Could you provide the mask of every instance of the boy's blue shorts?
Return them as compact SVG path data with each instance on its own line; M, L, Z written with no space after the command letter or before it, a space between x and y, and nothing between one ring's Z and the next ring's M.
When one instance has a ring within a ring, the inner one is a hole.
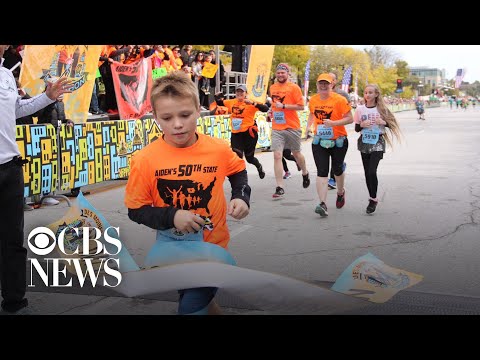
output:
M208 311L208 305L213 299L218 289L219 288L213 287L199 287L201 288L184 289L178 291L180 296L179 300L178 315L207 315Z

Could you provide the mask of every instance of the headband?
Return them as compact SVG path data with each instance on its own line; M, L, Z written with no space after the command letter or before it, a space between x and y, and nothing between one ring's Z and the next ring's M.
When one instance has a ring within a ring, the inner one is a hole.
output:
M276 71L281 70L283 70L289 72L289 66L287 64L281 63L277 65L276 70Z

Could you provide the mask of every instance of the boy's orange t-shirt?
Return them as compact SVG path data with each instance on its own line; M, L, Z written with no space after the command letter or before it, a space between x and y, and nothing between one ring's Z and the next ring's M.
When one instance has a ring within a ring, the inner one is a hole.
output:
M230 116L230 122L232 133L236 133L243 132L247 131L250 127L254 125L254 121L255 115L258 110L256 107L251 104L247 104L244 102L240 102L236 99L231 99L229 100L224 100L223 103L228 109Z
M219 245L226 248L230 237L226 221L227 206L223 186L226 177L246 169L245 161L236 154L225 140L213 138L203 134L198 134L198 140L192 146L185 148L176 148L166 143L161 137L138 152L132 157L130 174L125 193L125 204L128 208L137 209L145 205L160 207L172 206L204 216L209 217L213 225L213 230L204 229L204 241Z
M309 104L309 110L314 116L315 134L317 130L317 126L323 124L323 120L328 119L334 121L342 119L344 115L350 111L351 107L344 96L332 92L329 97L325 100L320 99L319 93L311 97ZM333 139L336 139L341 136L347 136L347 132L344 125L339 126L333 126Z
M270 95L272 98L272 106L271 108L273 113L272 126L272 130L284 130L288 128L296 129L300 129L300 121L296 110L278 109L275 106L275 102L279 101L283 104L292 105L292 104L304 106L304 101L301 89L298 85L287 81L285 84L275 83L270 87ZM285 124L275 121L276 116L275 112L281 113L280 118L285 118Z

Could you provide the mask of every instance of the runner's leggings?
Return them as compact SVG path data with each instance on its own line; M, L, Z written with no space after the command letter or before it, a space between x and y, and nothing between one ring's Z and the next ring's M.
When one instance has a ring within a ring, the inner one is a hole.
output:
M383 151L376 151L369 154L361 153L362 160L364 169L366 182L370 197L374 199L377 197L378 182L377 173L377 169L380 161L383 157Z

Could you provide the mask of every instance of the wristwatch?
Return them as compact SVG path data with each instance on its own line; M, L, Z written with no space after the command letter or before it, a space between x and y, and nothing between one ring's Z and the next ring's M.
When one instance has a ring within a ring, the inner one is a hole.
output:
M283 105L283 109L285 109L286 108L284 103Z

